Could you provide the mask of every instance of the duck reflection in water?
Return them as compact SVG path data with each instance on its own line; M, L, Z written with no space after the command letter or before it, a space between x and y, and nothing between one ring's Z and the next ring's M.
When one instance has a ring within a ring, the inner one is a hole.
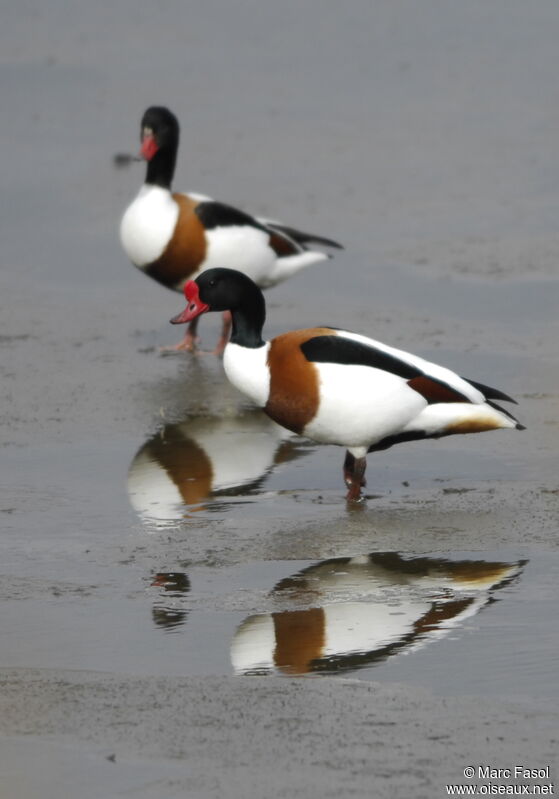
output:
M231 647L232 665L236 674L282 674L300 675L315 672L332 672L355 669L384 661L397 654L417 649L430 641L443 637L493 600L493 592L503 587L520 574L525 561L508 563L467 560L457 561L432 557L407 557L399 553L387 552L352 558L343 558L324 561L280 582L273 591L274 599L304 607L248 617L237 629Z
M128 476L128 493L131 504L145 522L180 521L190 512L204 509L204 501L216 496L246 495L259 489L271 470L280 463L293 459L303 452L304 446L293 434L275 424L261 410L253 410L235 416L190 418L180 423L167 425L140 448L130 466Z
M183 626L187 619L189 613L180 606L180 599L190 592L191 586L189 578L185 573L177 572L160 572L153 576L151 586L162 589L161 599L155 603L152 609L152 615L155 626L171 631ZM173 601L179 602L175 607Z

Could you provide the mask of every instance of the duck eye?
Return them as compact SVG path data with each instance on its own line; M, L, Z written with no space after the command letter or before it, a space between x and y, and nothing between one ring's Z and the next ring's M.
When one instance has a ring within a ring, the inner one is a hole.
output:
M211 279L209 282L209 286L212 287L214 287L215 286L217 282L216 279Z

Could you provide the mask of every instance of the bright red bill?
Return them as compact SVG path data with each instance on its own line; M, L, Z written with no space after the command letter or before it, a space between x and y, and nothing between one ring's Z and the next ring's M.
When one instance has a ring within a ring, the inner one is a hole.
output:
M181 313L174 317L169 321L173 324L179 324L188 322L194 319L198 316L210 310L210 306L200 300L199 295L199 289L196 281L188 281L184 288L184 293L188 303L186 309Z
M199 300L199 291L198 284L194 280L190 280L186 282L183 290L185 297L189 302L192 300Z
M153 135L148 134L144 136L142 142L140 152L140 156L149 162L152 159L159 149L157 144Z

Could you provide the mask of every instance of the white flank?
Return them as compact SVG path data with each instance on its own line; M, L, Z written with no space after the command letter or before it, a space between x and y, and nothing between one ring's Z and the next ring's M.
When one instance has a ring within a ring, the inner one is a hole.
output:
M277 258L273 266L272 270L265 274L259 284L261 288L268 288L276 285L288 279L303 269L311 265L328 259L326 254L316 251L304 251L298 254L281 258Z
M203 269L218 267L235 269L247 275L258 285L263 278L273 267L276 256L268 245L268 235L263 231L247 225L219 227L206 231L207 248L206 257L203 264Z
M270 378L267 361L270 345L268 342L258 348L248 348L232 343L228 343L224 352L223 363L225 372L228 379L237 389L247 396L259 407L265 407L269 394Z
M424 409L427 403L423 397L409 387L404 379L383 370L365 366L322 363L316 365L319 371L321 400L318 413L305 429L304 434L317 442L345 445L357 457L363 456L369 446L392 434L399 432Z
M168 190L155 186L144 185L134 200L127 209L121 221L120 232L121 243L130 260L137 266L141 268L150 264L161 256L174 232L179 214L179 208Z
M206 258L200 271L216 267L232 268L242 272L248 276L261 288L265 289L281 283L307 266L326 259L326 254L319 252L305 251L292 256L278 258L276 253L269 245L269 237L266 232L247 225L217 227L206 232L207 248Z

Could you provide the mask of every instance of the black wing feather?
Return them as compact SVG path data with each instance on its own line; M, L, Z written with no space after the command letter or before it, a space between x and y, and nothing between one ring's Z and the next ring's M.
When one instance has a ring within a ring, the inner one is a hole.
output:
M302 344L301 348L307 360L313 362L326 362L350 365L361 365L385 370L405 379L411 379L423 374L419 369L389 354L358 341L335 335L313 337Z
M261 224L258 220L243 211L223 203L212 201L202 201L195 208L195 212L206 229L213 229L218 227L237 226L247 225L263 231L268 232L265 226Z
M499 390L463 377L464 381L465 380L482 393L488 400L493 399L510 402L516 404L518 404L516 400Z
M317 244L328 247L340 249L344 249L342 245L335 241L324 237L302 231L276 222L266 221L266 225L271 229L289 237L294 241L303 246L310 244Z

